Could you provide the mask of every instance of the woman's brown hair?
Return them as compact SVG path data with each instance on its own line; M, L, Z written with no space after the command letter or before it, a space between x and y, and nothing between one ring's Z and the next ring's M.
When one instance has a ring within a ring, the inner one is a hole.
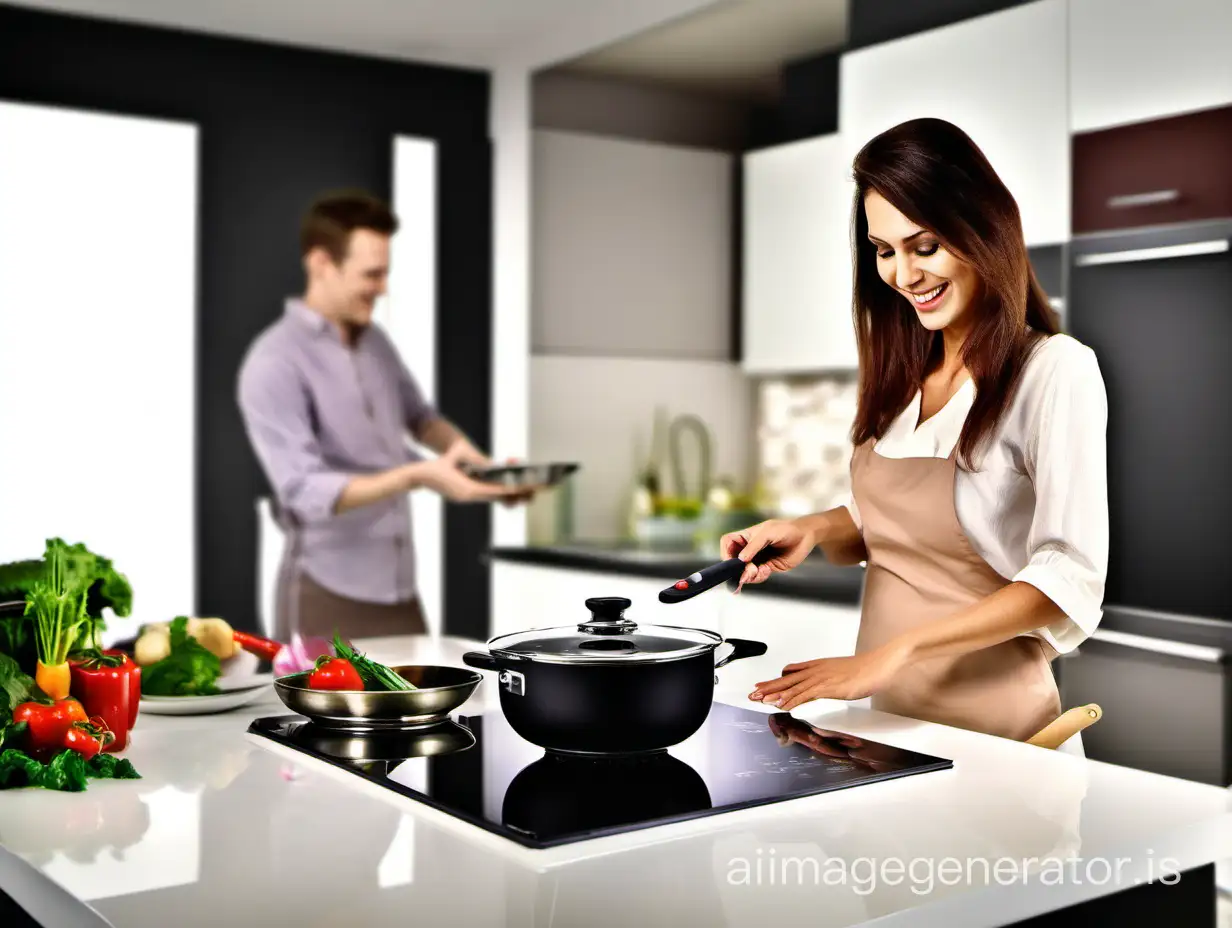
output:
M856 445L883 435L942 358L942 334L924 329L908 300L886 284L878 272L876 249L869 241L863 198L874 190L911 220L936 235L950 253L974 267L981 284L974 325L962 349L963 361L974 382L977 394L959 439L958 458L968 466L1009 406L1037 337L1059 332L1057 318L1029 263L1017 204L982 152L961 129L941 119L922 118L900 124L869 141L854 159L855 196L853 206L854 319L860 364L859 400L851 436Z

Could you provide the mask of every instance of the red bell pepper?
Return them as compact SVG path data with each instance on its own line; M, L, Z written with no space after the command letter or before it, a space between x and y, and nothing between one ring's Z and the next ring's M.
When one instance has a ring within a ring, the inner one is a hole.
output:
M103 750L110 753L123 751L128 745L130 731L135 724L140 696L140 669L125 653L115 650L83 652L70 656L71 686L72 693L82 704L89 718L98 717L115 737Z
M65 736L73 725L87 721L87 714L83 706L77 699L67 698L48 705L31 701L16 705L13 714L13 722L26 724L29 753L37 758L47 757L62 748Z
M108 655L121 655L124 659L124 665L127 669L129 682L129 723L128 727L130 731L134 728L137 719L141 694L141 668L125 652L115 649L110 649L103 652Z

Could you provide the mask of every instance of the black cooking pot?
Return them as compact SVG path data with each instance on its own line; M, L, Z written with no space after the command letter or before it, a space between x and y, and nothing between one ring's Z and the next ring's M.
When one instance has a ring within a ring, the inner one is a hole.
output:
M630 754L664 750L689 738L702 726L711 708L717 668L738 659L765 654L766 643L726 638L711 631L671 626L640 626L623 615L632 602L623 598L593 598L585 601L593 617L577 625L519 632L490 639L487 652L467 652L462 658L470 667L499 671L501 708L509 724L519 736L550 751L574 754ZM715 664L714 652L726 642L734 650Z

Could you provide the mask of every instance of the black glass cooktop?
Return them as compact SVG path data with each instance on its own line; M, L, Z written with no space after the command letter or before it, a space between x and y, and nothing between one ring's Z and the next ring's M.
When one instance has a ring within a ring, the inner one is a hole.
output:
M256 719L249 730L530 848L546 848L904 776L951 768L951 761L812 726L786 713L769 714L715 702L706 723L694 736L666 752L638 757L567 757L546 752L515 734L499 709L476 715L460 714L431 728L375 735L359 735L322 729L298 715Z

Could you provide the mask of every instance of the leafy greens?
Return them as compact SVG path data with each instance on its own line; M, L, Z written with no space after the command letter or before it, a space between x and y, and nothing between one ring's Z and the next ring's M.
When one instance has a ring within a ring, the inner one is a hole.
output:
M101 753L87 760L82 754L72 750L62 750L46 764L16 749L0 750L0 789L35 787L58 791L79 792L87 789L89 779L141 779L140 775L129 760Z
M0 718L0 722L12 718L13 711L19 704L29 701L35 701L48 704L52 701L38 688L33 678L23 672L15 659L4 653L0 653L0 712L4 712Z
M35 592L53 582L54 562L69 565L65 575L79 595L84 593L84 621L78 623L70 649L101 647L100 634L104 627L103 612L108 606L118 618L131 615L133 596L131 586L126 576L116 571L110 560L91 551L82 543L70 545L59 538L48 538L43 558L0 564L0 603L27 603ZM0 650L29 664L35 657L35 623L30 616L22 614L0 614Z
M103 609L109 606L118 618L130 616L132 604L132 588L126 576L116 571L110 560L91 551L82 543L68 545L60 538L47 539L47 547L61 547L91 572L87 613L93 618L101 618ZM48 565L46 559L30 559L0 565L0 601L23 600L38 581L46 577Z
M214 695L220 692L216 682L221 673L221 660L187 633L187 617L180 616L170 623L170 652L167 657L142 669L141 690L145 696L191 696Z

